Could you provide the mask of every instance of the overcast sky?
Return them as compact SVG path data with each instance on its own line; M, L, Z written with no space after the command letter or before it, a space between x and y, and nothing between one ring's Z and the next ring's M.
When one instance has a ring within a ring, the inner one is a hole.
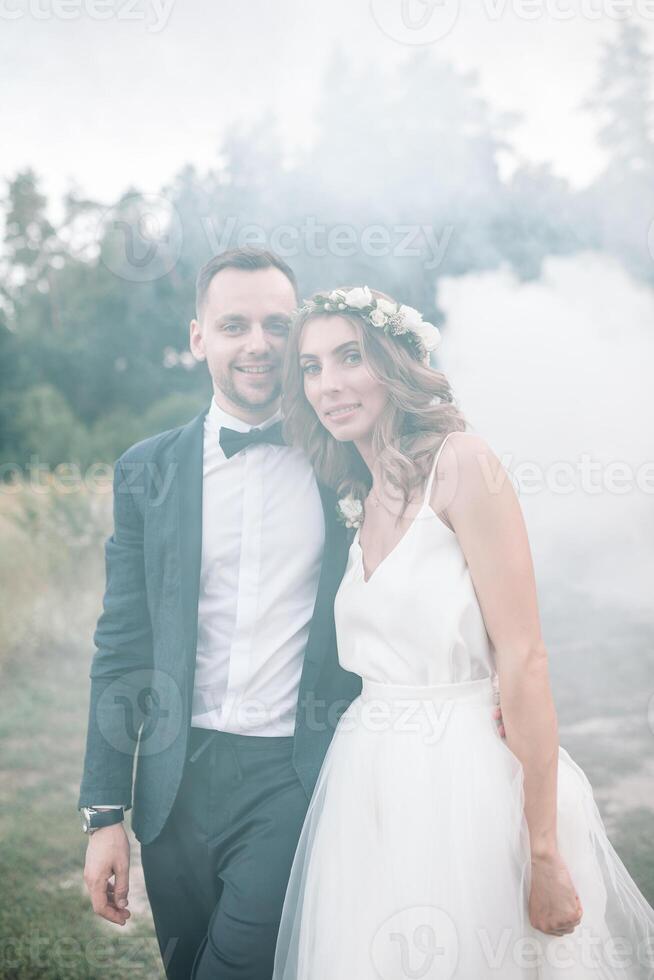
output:
M338 41L361 62L402 60L416 40L463 69L478 69L482 93L497 110L516 110L525 117L513 135L520 157L534 161L552 160L555 171L579 187L590 181L602 164L602 155L595 143L593 121L579 106L595 80L602 43L618 32L618 9L631 10L631 16L646 28L651 52L654 48L654 1L643 0L479 0L460 9L450 0L385 0L216 0L0 0L0 62L3 78L0 117L3 147L0 174L7 179L19 168L31 165L42 175L47 193L58 196L74 181L83 192L110 204L129 184L154 193L187 161L203 169L212 166L222 130L229 121L272 108L280 119L288 145L305 143L312 132L312 114L326 61Z

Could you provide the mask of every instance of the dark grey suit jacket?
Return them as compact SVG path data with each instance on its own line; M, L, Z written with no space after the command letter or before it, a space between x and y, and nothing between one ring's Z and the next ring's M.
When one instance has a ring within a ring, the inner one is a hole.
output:
M172 807L181 779L189 735L196 654L198 593L201 560L203 435L205 411L187 424L131 446L116 463L114 481L114 531L106 544L106 587L103 610L94 635L96 650L90 671L91 687L86 752L78 806L122 803L127 809L133 806L132 827L140 843L148 844L158 836ZM349 535L336 518L336 496L329 488L319 486L325 515L326 537L319 587L303 664L296 717L293 764L309 799L339 716L360 692L361 678L339 667L332 604L346 564Z

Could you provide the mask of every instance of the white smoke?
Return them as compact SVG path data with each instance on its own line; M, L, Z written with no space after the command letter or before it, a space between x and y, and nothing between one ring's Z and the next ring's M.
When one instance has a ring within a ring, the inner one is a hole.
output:
M542 477L519 480L520 494L539 580L558 583L558 588L580 590L598 601L651 613L654 578L654 290L631 278L619 263L599 254L587 253L568 258L548 257L538 281L520 282L509 269L445 279L439 282L439 303L446 316L440 365L452 382L458 402L474 428L485 438L512 474L522 476L521 463L534 462ZM589 483L602 489L592 492L583 485L579 461L585 452L598 466ZM557 492L550 483L553 479L570 487L570 492ZM556 463L570 464L570 473L553 471ZM625 464L621 471L609 467L618 462Z

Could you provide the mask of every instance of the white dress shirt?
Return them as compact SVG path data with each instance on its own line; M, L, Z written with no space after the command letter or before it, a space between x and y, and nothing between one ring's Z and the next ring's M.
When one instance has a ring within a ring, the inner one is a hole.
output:
M304 654L317 593L325 536L324 517L319 490L309 461L301 449L267 444L252 445L227 459L218 441L221 425L243 433L255 427L221 410L213 398L204 426L202 538L197 650L191 724L196 727L253 735L292 735ZM256 427L265 428L281 418L279 411Z

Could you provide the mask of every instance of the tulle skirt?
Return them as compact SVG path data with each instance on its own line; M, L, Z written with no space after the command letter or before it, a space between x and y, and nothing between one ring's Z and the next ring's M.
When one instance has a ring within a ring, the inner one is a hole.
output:
M278 938L273 980L527 980L599 980L644 980L654 975L654 914L609 842L586 776L563 748L559 749L558 802L558 843L585 911L581 924L568 937L549 936L531 927L528 914L531 866L529 840L525 817L522 765L498 734L492 714L494 695L491 680L484 680L434 687L399 687L364 680L363 691L342 716L327 753L307 813L288 884Z

